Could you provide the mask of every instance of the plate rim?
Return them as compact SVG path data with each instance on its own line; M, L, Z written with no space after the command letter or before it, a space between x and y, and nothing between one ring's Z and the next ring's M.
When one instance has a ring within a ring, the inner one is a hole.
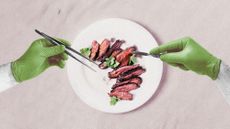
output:
M69 74L69 69L70 71L69 64L70 64L68 60L67 63L67 71L68 81L69 81L72 88L74 92L80 99L83 103L92 108L95 110L100 111L106 113L113 114L117 114L128 113L138 109L143 106L148 102L151 100L151 99L156 93L160 86L163 76L164 70L164 66L162 62L161 65L161 72L160 70L161 75L159 75L159 82L158 82L154 92L146 99L146 101L136 107L132 108L131 110L119 111L114 112L112 111L102 110L93 106L88 102L84 100L84 98L77 93L70 79ZM150 34L153 40L155 40L156 43L159 47L159 44L153 34L144 26L137 22L129 19L123 18L105 18L103 19L98 20L94 22L93 22L81 30L74 39L74 43L75 41L75 40L79 39L80 36L85 33L88 29L89 28L95 24L105 21L110 20L114 21L113 20L117 21L117 20L121 21L130 22L130 23L138 25L139 27Z

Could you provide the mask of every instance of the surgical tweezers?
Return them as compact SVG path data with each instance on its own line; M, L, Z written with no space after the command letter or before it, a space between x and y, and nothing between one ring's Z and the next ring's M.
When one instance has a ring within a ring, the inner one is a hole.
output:
M72 54L68 51L70 51L77 54L78 55L89 61L94 64L98 66L95 62L92 61L88 58L82 55L81 53L74 49L69 46L68 46L65 44L46 34L37 30L36 28L35 31L35 32L42 36L42 37L46 39L51 43L54 45L61 45L65 46L66 49L65 52L67 54L74 59L82 64L95 72L97 71L95 70L91 67L85 63L78 59Z

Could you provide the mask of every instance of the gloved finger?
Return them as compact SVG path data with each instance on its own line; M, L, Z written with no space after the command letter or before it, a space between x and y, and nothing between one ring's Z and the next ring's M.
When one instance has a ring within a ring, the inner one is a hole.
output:
M54 56L60 54L61 54L65 51L65 47L62 45L57 45L59 46L55 46L43 48L42 52L43 56L48 57Z
M178 67L178 64L177 63L173 63L165 62L168 64L175 67Z
M65 62L66 61L62 60L58 62L57 66L61 67L59 68L64 68L65 66Z
M62 53L64 54L61 54L62 59L64 60L68 60L68 55L66 53Z
M51 66L57 66L61 68L64 68L65 64L65 60L61 59L62 60L54 60L50 61L50 60L47 61L50 67Z
M175 53L169 53L161 55L160 58L162 61L170 63L175 63L179 64L183 63L183 58L179 55L182 53L178 52L173 52Z
M179 68L183 70L187 71L190 70L183 65L178 65Z
M184 42L184 38L176 40L175 40L159 46L160 47L158 47L151 49L149 53L152 54L158 54L170 51L179 51L183 49L184 45L182 44L184 44L183 40Z
M47 59L43 64L43 65L40 66L40 67L42 70L43 71L47 69L47 68L51 66L49 62L48 61Z

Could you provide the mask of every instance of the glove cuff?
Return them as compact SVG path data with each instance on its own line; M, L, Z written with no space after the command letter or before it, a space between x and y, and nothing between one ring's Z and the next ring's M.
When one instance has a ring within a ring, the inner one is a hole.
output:
M208 66L209 71L208 74L208 75L211 79L216 80L218 76L220 69L221 60L215 57L213 57L213 58L210 62Z
M18 74L19 72L16 66L17 64L16 60L15 62L11 62L11 69L13 76L17 82L22 82L20 79Z

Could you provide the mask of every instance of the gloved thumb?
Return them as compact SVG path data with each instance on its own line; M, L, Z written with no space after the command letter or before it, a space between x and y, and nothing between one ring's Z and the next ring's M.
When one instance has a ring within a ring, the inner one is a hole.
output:
M44 48L42 53L43 53L44 56L48 57L57 55L63 53L65 51L65 47L62 45L58 45L56 46L48 47Z

